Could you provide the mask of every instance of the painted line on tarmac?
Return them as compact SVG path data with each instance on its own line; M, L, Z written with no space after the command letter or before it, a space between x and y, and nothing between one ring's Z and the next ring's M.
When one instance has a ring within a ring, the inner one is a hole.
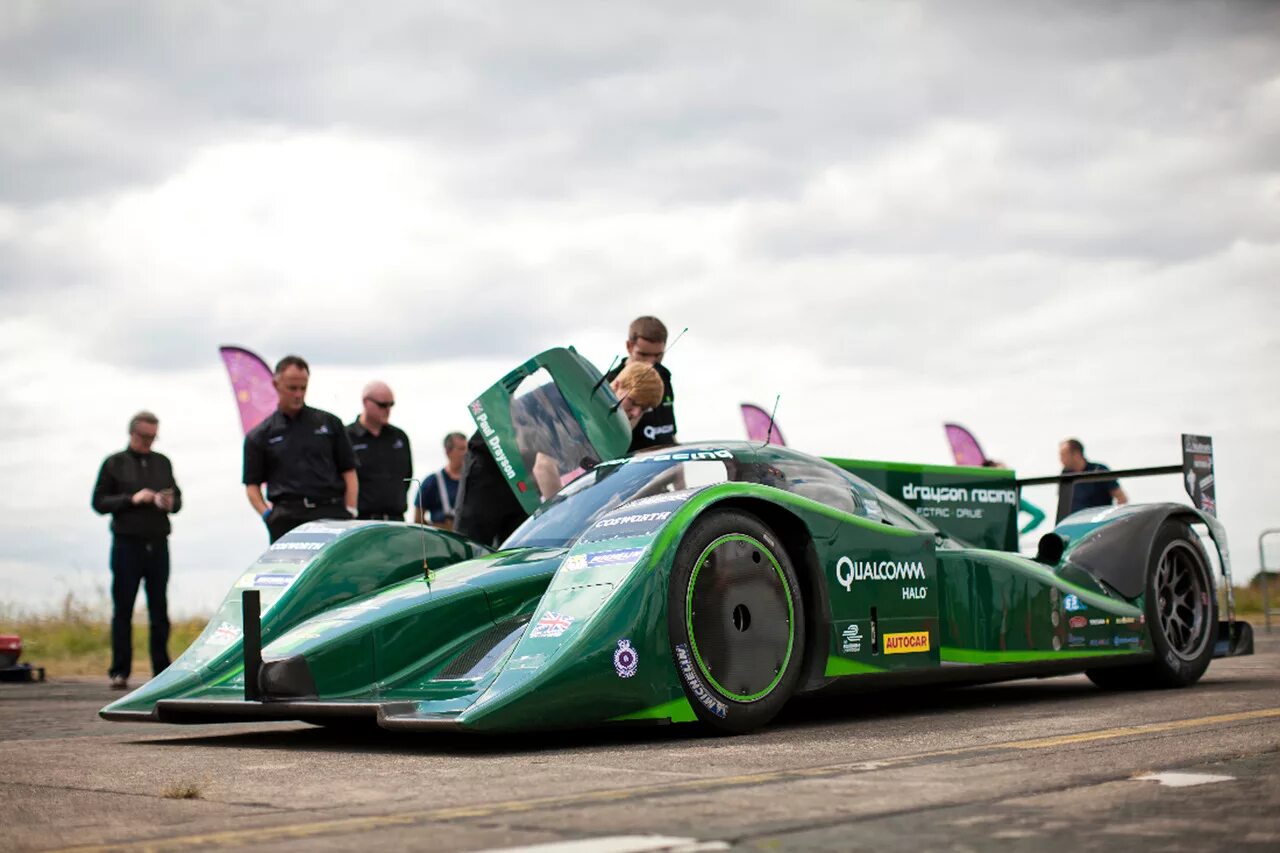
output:
M53 853L156 853L200 847L252 846L329 835L343 835L416 824L491 817L545 809L606 803L657 796L840 776L930 761L937 758L1044 749L1188 729L1280 718L1280 707L1156 723L1125 726L1061 736L982 744L839 764L700 779L600 791L399 813L323 820L309 822L67 848Z

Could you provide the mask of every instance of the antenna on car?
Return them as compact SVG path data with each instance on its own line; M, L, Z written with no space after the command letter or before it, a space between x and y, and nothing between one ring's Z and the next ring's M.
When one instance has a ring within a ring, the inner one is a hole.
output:
M599 381L592 387L592 396L599 389L620 357L615 353L607 369L603 373Z
M761 447L767 446L770 442L774 428L775 418L776 413L780 400L780 394L778 394L775 399L775 403L771 412L768 429L765 440Z
M422 565L424 578L430 592L431 576L428 561L427 552L426 521L427 517L423 500L422 489L422 482L417 478L409 477L404 480L411 485L418 483L417 501L419 516L422 520L419 524L423 551L423 561Z

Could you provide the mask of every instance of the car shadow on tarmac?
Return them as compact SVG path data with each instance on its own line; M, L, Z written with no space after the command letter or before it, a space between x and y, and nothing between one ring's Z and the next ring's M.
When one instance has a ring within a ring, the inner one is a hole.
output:
M300 728L247 731L239 726L223 734L203 728L191 737L167 737L134 741L157 746L200 746L279 751L301 750L383 754L425 754L495 756L557 750L574 750L719 741L722 737L699 725L611 725L584 729L504 734L390 732L369 721L361 720L321 727L298 723ZM1080 677L1067 680L1009 682L969 687L903 687L878 691L795 698L757 737L785 739L831 726L888 719L895 717L958 713L987 708L1014 711L1058 702L1077 704L1082 714L1100 702L1110 703L1117 695L1150 696L1154 693L1143 691L1121 694L1102 691ZM1205 682L1227 692L1248 692L1275 686L1264 680L1225 678Z

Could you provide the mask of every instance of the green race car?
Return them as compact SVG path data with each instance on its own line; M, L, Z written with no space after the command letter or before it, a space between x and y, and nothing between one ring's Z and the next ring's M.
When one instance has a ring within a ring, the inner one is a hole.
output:
M784 447L733 442L698 443L622 458L631 430L598 370L571 349L553 349L527 361L471 403L471 414L513 493L532 516L496 551L442 530L387 522L312 522L276 542L241 576L202 635L168 670L100 712L108 720L189 723L288 719L331 725L367 719L389 729L493 732L637 722L699 722L724 732L744 732L766 724L792 696L907 684L960 684L1083 672L1101 687L1189 685L1200 678L1214 655L1251 652L1249 626L1231 622L1229 585L1221 624L1213 569L1230 579L1225 535L1214 515L1180 504L1137 505L1076 513L1043 538L1035 559L1016 554L1017 481L1009 470L822 459ZM564 485L547 489L548 471Z

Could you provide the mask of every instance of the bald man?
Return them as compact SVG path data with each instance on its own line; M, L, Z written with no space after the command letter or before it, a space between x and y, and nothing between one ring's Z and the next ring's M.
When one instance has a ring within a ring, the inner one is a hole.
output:
M390 412L395 403L395 395L385 382L374 381L366 384L362 394L362 414L346 428L357 462L358 490L358 518L403 521L407 506L408 478L412 477L412 460L409 439L404 432L389 423Z

